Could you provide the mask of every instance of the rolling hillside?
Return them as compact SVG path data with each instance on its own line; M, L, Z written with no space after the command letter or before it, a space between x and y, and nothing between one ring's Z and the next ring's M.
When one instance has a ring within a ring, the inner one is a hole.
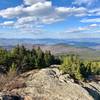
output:
M27 48L30 49L32 49L33 46L36 47L40 46L41 47L43 51L48 50L49 50L53 53L51 54L58 55L74 54L80 55L83 58L87 59L91 59L96 60L100 59L100 40L98 39L89 39L91 40L87 39L83 40L85 39L0 39L0 47L2 47L8 49L8 50L14 47L18 44L23 45Z

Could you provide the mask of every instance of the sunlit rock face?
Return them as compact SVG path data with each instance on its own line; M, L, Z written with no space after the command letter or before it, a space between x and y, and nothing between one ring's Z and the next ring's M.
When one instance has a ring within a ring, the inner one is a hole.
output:
M47 69L43 69L35 71L34 70L23 74L19 77L22 78L24 80L25 80L26 87L11 89L13 90L3 92L0 94L1 96L2 97L6 92L12 96L12 95L16 94L20 95L21 98L25 98L24 99L25 100L56 100L99 100L100 96L100 83L92 82L88 83L82 82L82 84L78 84L74 82L74 81L68 74L62 75L62 73L56 68L45 68ZM18 100L23 100L23 99L17 99ZM7 97L6 95L5 97Z

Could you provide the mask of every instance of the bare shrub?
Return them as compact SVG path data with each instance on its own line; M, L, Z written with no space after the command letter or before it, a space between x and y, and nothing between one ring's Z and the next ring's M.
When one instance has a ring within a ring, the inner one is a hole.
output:
M26 86L24 80L25 79L18 78L15 70L9 70L9 72L5 75L1 75L0 78L0 91L4 91L2 90L6 91L10 91L17 88L21 88Z

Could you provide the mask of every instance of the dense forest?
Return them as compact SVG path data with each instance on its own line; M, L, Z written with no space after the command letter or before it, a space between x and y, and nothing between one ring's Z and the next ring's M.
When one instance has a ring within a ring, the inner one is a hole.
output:
M40 47L34 49L33 47L32 50L27 49L23 46L21 46L17 45L16 47L11 50L7 50L2 48L0 50L0 67L1 71L6 73L7 72L10 70L15 70L18 72L16 73L21 73L26 71L34 69L38 69L46 67L49 67L50 65L58 63L57 59L52 55L50 51L47 51L43 52L40 48Z
M27 49L23 46L21 46L17 45L16 47L10 50L5 50L7 49L0 48L0 71L1 73L5 73L5 74L9 72L14 71L18 74L31 70L35 69L39 69L43 68L48 67L51 65L56 64L60 64L59 70L60 70L64 73L62 74L66 73L73 77L74 78L78 80L84 80L88 79L88 76L91 75L100 75L100 62L98 61L90 61L79 59L80 58L76 55L71 55L55 57L56 56L52 55L50 51L47 51L43 52L40 47L36 48L33 47L31 50Z

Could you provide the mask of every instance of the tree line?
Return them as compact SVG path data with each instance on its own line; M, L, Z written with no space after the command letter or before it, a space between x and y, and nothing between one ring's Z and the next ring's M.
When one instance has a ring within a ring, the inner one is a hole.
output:
M15 71L17 72L17 74L21 73L34 69L39 69L43 68L48 67L53 64L58 64L62 65L58 68L64 73L70 74L70 76L71 76L75 79L79 80L83 80L88 79L88 76L91 75L100 75L100 62L98 61L91 61L78 59L80 58L76 55L71 55L56 57L53 55L52 55L50 51L47 51L43 52L40 47L36 48L33 47L31 50L27 49L22 45L22 46L17 45L16 47L11 49L12 50L5 50L7 49L0 48L0 73L3 72L1 73L6 73L10 71L10 72Z
M22 46L17 45L16 47L10 50L5 50L7 49L0 48L0 70L2 70L2 72L6 72L10 70L11 69L17 69L15 70L19 73L20 72L24 72L30 70L35 69L39 68L38 69L42 68L47 67L53 64L55 64L59 61L50 53L52 52L48 51L43 52L40 47L36 48L33 47L31 50L27 49L22 45Z
M71 76L75 79L80 80L84 80L88 79L88 78L91 74L92 76L96 75L100 75L100 61L89 61L80 59L77 55L69 55L61 57L62 63L60 69L63 73L71 74L69 75Z

